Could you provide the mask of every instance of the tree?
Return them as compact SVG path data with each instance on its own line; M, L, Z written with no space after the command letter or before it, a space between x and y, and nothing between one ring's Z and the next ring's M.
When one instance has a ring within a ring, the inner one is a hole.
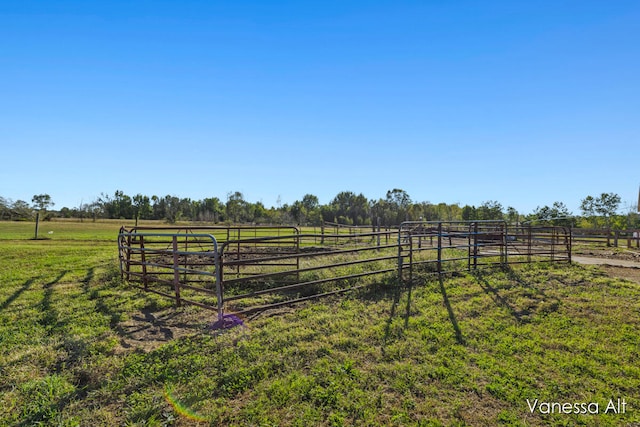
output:
M604 217L606 226L609 227L610 225L610 218L615 215L619 207L621 200L620 196L614 193L602 193L598 199L596 199L596 212Z
M226 210L228 219L236 223L237 223L245 219L247 212L247 203L244 199L244 195L240 192L237 191L232 193L228 193L227 197Z
M473 206L465 205L462 209L462 218L464 221L468 221L477 219L476 209L475 206Z
M399 224L410 219L409 216L409 208L412 203L410 196L405 190L395 188L386 192L386 199L387 207L395 214L391 214L396 218L393 218L393 224Z
M620 196L614 193L601 193L601 195L595 198L589 195L585 199L581 200L580 208L585 216L589 218L592 222L594 227L597 227L598 223L598 216L601 216L604 220L604 225L608 228L610 225L610 218L615 215L619 207L621 200Z
M485 201L477 208L476 212L478 220L502 220L503 218L502 206L499 202L495 201Z
M54 204L49 194L41 194L39 195L34 195L32 198L32 203L34 204L34 208L40 211L46 211L47 208L54 205Z
M529 221L543 221L553 225L573 226L575 221L572 217L572 213L568 209L564 203L556 201L551 207L547 206L537 207L531 216L528 217Z
M0 197L0 220L5 219L10 219L11 217L11 205L12 205L11 201L2 197Z
M33 210L26 201L18 200L12 204L11 209L11 219L23 220L27 220L33 218Z
M302 202L302 204L304 208L305 208L307 212L311 212L319 207L319 200L317 196L311 194L307 194L303 197Z
M343 191L336 195L330 204L330 213L328 216L333 216L334 219L328 219L327 214L323 212L324 220L335 221L339 223L349 225L364 225L369 221L370 213L369 200L362 194L358 194L348 191Z
M141 194L138 194L133 197L133 204L135 215L136 224L139 219L150 219L153 211L152 210L151 203L149 197Z
M180 199L176 196L166 195L164 198L165 211L165 215L164 219L169 223L174 224L182 218L183 213Z
M510 206L507 209L506 215L508 222L513 223L517 223L519 219L519 215L518 211L514 208Z
M223 219L224 215L224 206L220 200L216 197L211 198L206 198L201 201L199 207L199 211L197 215L197 220L212 222L216 223Z

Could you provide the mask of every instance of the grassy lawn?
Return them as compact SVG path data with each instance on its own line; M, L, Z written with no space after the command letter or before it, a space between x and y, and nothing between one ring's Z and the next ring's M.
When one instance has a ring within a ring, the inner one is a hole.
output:
M50 239L32 241L33 223L0 223L0 425L180 426L201 425L362 425L524 425L638 425L640 417L640 284L610 278L599 268L561 265L523 266L443 279L419 275L412 285L398 286L393 280L344 295L259 314L244 320L244 326L219 333L209 330L214 314L194 307L173 308L170 301L122 283L117 270L116 223L42 223L41 232ZM598 414L552 413L544 403L578 403ZM625 413L605 412L611 398L616 406L619 398L626 402Z

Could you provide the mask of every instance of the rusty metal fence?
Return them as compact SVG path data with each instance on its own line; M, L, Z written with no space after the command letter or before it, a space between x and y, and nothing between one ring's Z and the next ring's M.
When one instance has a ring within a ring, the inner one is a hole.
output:
M206 308L215 309L222 313L222 297L220 260L217 240L213 235L205 233L190 233L184 232L164 233L147 231L129 230L122 227L118 236L119 259L121 274L126 280L140 282L145 290L175 299L178 306L184 302Z
M399 233L398 252L398 277L404 280L413 278L414 271L440 274L464 271L471 271L483 266L502 265L545 261L554 262L571 262L571 230L566 227L524 226L509 228L505 221L409 221L401 224Z
M563 227L522 227L509 229L504 221L442 222L403 222L398 228L381 231L356 230L346 233L342 230L336 233L303 233L296 227L122 227L118 237L120 268L124 279L141 283L144 289L175 299L177 304L188 303L215 310L220 321L227 314L242 314L343 292L370 285L373 281L382 282L386 277L403 281L412 279L415 272L440 274L456 271L468 271L485 266L541 261L571 262L571 232Z

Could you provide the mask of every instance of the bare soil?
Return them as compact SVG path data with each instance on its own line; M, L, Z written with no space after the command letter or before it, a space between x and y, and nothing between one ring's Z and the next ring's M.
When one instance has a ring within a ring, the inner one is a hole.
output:
M149 352L163 344L177 338L198 334L207 329L211 323L215 320L213 312L204 313L191 307L177 308L173 307L157 311L149 310L144 310L132 315L129 319L118 324L117 329L120 339L120 344L117 351L124 353L135 351Z
M572 258L577 262L582 262L594 265L598 265L611 277L626 279L640 284L640 249L636 248L589 248L575 250Z
M604 265L600 267L611 277L619 278L629 280L634 282L640 284L640 268L621 267Z
M632 261L637 261L640 265L640 249L633 248L629 249L625 248L590 248L588 249L579 249L572 251L575 255L610 259L614 259Z

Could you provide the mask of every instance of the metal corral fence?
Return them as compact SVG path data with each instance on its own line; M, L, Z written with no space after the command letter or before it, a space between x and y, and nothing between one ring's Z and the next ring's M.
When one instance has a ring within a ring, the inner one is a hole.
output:
M421 222L404 222L399 228L381 231L356 230L346 234L343 229L333 233L303 233L296 227L141 227L121 228L118 239L120 267L124 279L142 283L144 289L175 299L177 304L188 303L215 310L220 321L224 314L242 314L347 291L369 285L374 280L381 282L384 277L412 279L414 271L441 273L474 269L483 266L544 260L570 262L571 246L570 230L560 227L532 227L509 230L503 221L446 222Z
M127 229L122 227L118 236L119 258L121 274L126 280L141 282L145 290L175 299L178 306L184 302L222 311L222 297L220 260L217 239L211 234L206 233L155 231L142 231Z
M517 227L509 229L505 221L409 221L401 224L398 248L398 276L402 279L413 279L414 269L422 272L445 273L474 270L482 266L501 265L542 261L559 262L571 262L571 229L564 227Z

